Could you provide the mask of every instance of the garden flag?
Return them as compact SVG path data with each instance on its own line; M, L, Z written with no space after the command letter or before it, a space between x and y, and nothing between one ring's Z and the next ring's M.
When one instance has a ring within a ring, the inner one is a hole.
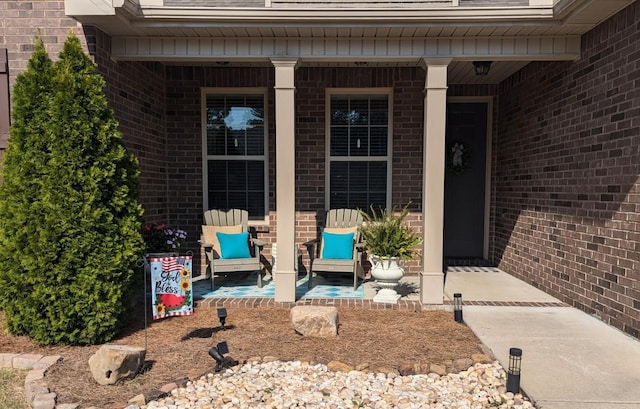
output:
M154 320L170 316L180 316L193 314L193 296L191 275L192 267L192 256L169 256L167 257L150 257L149 261L151 274L152 315Z

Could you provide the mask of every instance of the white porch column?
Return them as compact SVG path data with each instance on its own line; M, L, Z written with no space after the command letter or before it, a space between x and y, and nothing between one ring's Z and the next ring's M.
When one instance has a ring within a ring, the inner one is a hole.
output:
M275 302L294 302L297 277L295 254L295 139L295 86L294 82L297 59L293 58L275 58L270 60L275 68L275 91L276 167L276 213L277 270L274 275L275 285Z
M423 234L424 238L423 251L423 264L420 276L420 296L422 304L443 304L444 284L443 259L444 196L445 144L446 112L447 68L451 58L422 58L426 68L424 121L423 176Z

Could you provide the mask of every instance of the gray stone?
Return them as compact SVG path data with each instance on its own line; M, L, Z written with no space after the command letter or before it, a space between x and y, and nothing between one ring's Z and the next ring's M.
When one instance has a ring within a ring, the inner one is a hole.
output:
M49 393L50 391L45 382L41 380L36 380L29 382L25 382L25 395L28 402L32 402L35 398L35 397L39 395L43 395Z
M75 403L66 403L62 404L57 404L55 408L56 409L77 409L79 408L79 404Z
M13 359L20 354L10 353L0 353L0 368L13 368Z
M453 372L457 373L469 369L472 365L473 367L473 362L471 359L467 358L462 358L464 359L457 359L453 361Z
M146 399L144 394L139 394L129 400L128 403L137 407L141 406L146 404Z
M13 368L18 369L32 369L34 365L45 356L38 354L19 354L18 356L14 357L13 362Z
M297 332L304 336L322 337L324 338L337 336L338 318L338 311L336 307L320 306L296 306L291 309L290 316L293 329Z
M35 369L28 372L25 378L25 385L30 382L38 380L44 379L45 371L43 370L37 370Z
M55 409L56 394L52 392L49 393L36 395L34 399L31 403L32 409Z
M112 385L124 379L133 379L142 367L146 353L144 348L121 345L103 345L96 353L89 358L89 365L94 379L101 385Z

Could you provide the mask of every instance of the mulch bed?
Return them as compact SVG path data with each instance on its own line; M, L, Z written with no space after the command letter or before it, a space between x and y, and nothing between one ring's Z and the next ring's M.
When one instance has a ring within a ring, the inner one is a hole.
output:
M40 353L46 355L61 355L63 360L50 369L45 379L50 389L58 394L58 403L80 403L82 407L95 407L103 409L123 409L131 397L140 394L149 395L168 383L184 377L194 379L214 369L215 361L208 355L208 349L225 340L229 348L228 356L241 362L251 358L271 357L282 360L299 360L321 363L337 361L353 366L368 364L370 370L383 369L398 369L417 364L436 364L449 367L455 360L468 358L472 355L486 351L471 330L463 324L456 323L451 312L437 311L375 310L341 308L339 310L339 335L331 339L304 337L292 330L288 308L228 308L227 329L221 330L215 309L198 308L192 316L167 318L157 321L149 320L146 331L142 310L131 313L134 318L124 332L109 343L146 347L146 371L135 378L113 386L100 386L92 379L87 360L98 350L99 346L70 347L38 347L28 338L0 334L0 352ZM0 326L4 323L0 311Z

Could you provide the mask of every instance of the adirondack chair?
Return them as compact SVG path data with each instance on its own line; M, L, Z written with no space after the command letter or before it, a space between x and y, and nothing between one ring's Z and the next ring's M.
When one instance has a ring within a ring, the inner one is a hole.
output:
M358 210L352 209L332 209L327 212L324 227L320 237L305 243L310 259L310 267L308 273L308 288L312 287L313 272L326 273L349 273L353 274L353 286L355 291L358 285L358 277L363 277L363 271L360 261L362 253L362 245L358 228L363 221L362 216Z
M214 290L214 279L216 275L224 275L234 273L247 273L258 272L257 286L262 288L262 268L260 262L261 251L266 242L250 237L248 230L248 210L232 209L227 211L214 209L204 212L204 224L202 228L202 237L201 244L205 250L211 282L211 289Z

